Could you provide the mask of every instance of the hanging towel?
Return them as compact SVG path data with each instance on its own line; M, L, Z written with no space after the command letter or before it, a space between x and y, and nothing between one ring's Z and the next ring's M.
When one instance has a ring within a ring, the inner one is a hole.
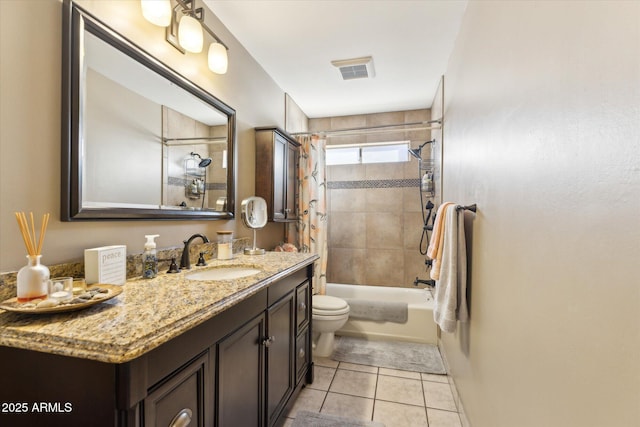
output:
M408 319L408 304L405 302L383 301L367 300L351 298L342 298L349 304L349 318L368 320L401 323L406 323Z
M439 279L440 274L444 237L444 226L447 209L454 204L450 202L444 202L439 208L437 212L431 241L428 249L427 254L433 261L431 268L430 275L431 279L435 280Z
M442 226L444 222L445 217L444 213L448 205L453 204L450 202L443 202L439 207L436 213L432 235L432 238L428 247L427 252L427 256L432 259L434 259L437 252L439 241L440 235L442 231Z
M466 279L467 273L466 246L464 230L464 209L458 210L456 205L446 210L446 215L443 232L444 239L440 273L440 278L436 283L435 294L434 319L443 331L451 333L456 330L456 320L467 321L468 317L466 294Z

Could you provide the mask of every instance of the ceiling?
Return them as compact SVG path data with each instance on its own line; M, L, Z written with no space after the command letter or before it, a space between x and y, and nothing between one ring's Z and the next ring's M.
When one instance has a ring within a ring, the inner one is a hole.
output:
M312 118L416 109L430 107L441 76L443 75L458 32L467 0L297 0L281 1L259 0L230 1L226 0L203 0L206 4L283 90L290 95L308 117ZM349 59L372 55L375 77L368 79L342 80L339 70L331 64L332 60Z

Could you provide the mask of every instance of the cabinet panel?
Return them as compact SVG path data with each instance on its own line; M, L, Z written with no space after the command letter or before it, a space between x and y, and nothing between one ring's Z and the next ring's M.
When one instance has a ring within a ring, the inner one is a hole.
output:
M270 342L266 349L267 355L267 415L270 426L274 424L281 410L286 403L295 385L294 378L293 353L294 347L294 292L290 292L284 299L268 309L267 314L267 332Z
M260 315L252 320L217 344L216 373L216 414L218 426L262 426L263 422L264 382L264 347L261 343L265 336L265 315Z
M173 375L170 379L153 389L144 400L145 426L205 426L205 400L207 379L209 375L208 355L206 353Z
M299 382L303 377L307 370L311 356L309 352L310 345L309 338L306 328L296 339L295 355L296 378L296 382Z
M302 329L305 328L309 321L309 315L310 311L308 309L311 303L310 298L310 293L309 280L298 287L296 291L296 334L299 334Z
M285 132L277 127L268 127L264 128L256 128L255 195L263 198L267 201L268 220L273 221L297 221L297 173L300 144Z
M296 220L298 216L297 202L298 196L297 186L298 184L297 177L298 179L298 158L299 146L290 143L287 144L286 169L285 186L286 190L285 207L284 211L286 220Z
M286 140L278 134L275 134L274 147L274 157L273 178L274 186L273 209L273 217L274 221L286 219L287 193L287 171L286 166L287 164L288 144Z

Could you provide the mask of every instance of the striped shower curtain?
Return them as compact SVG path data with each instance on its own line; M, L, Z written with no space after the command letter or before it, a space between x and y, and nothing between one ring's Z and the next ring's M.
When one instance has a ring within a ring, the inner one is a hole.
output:
M314 282L314 293L324 294L326 282L327 252L327 220L326 197L326 140L316 135L298 137L298 141L301 145L298 174L299 196L298 202L299 218L297 225L298 247L303 252L316 253L321 258L315 263Z

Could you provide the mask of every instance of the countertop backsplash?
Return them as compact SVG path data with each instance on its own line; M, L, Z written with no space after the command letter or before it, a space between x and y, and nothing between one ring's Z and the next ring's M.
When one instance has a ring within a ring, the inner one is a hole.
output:
M76 278L80 278L84 277L84 259L82 261L52 265L47 265L50 271L50 277L70 276ZM157 249L158 265L158 271L165 271L169 269L172 258L174 258L179 266L183 248L182 245L170 248L162 249ZM0 272L0 302L16 296L16 281L17 271L11 272ZM215 242L198 244L194 243L190 245L190 259L193 264L196 263L200 252L205 252L205 261L217 257L217 243ZM134 254L127 254L127 279L131 279L142 275L142 252ZM245 247L251 247L250 238L238 238L233 240L233 254L243 253Z

